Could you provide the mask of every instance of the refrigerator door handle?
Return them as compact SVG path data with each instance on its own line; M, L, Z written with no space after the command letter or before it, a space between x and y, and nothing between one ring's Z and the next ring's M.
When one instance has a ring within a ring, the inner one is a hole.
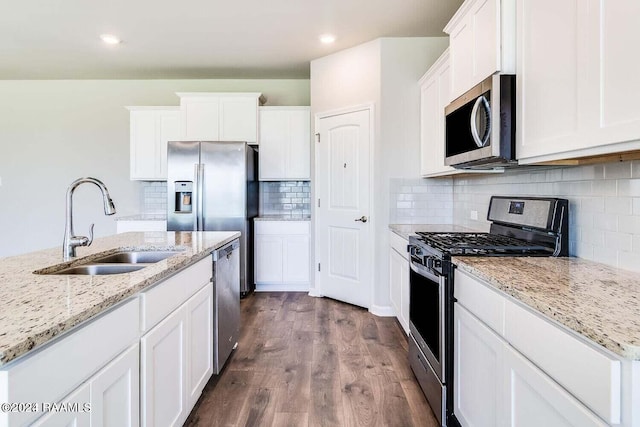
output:
M193 229L194 231L198 231L199 227L200 217L200 190L199 181L200 173L199 175L200 164L194 164L194 191L193 204L194 202L193 211L194 212Z
M204 231L204 199L203 201L204 193L204 172L205 164L200 164L198 169L199 173L198 180L198 224L198 231Z

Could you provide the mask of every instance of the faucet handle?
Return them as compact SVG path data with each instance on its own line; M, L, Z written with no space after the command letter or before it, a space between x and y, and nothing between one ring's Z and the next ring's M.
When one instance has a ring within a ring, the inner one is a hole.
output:
M88 241L86 242L85 246L90 246L92 243L94 236L94 228L95 224L93 222L90 226Z

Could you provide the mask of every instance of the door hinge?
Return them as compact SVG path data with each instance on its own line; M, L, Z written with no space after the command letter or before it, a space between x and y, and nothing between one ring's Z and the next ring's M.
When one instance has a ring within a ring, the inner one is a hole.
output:
M321 207L321 203L319 198L318 200L317 207L320 208Z
M321 270L321 265L322 264L318 263L318 272L322 271Z
M320 133L316 133L315 135L317 138L317 142L320 143L320 138L321 140Z

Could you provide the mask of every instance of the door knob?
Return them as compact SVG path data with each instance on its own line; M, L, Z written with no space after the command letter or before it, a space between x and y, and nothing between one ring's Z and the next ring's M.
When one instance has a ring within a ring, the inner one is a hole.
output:
M355 221L359 221L365 223L369 220L368 219L366 216L362 216L361 218L355 219Z

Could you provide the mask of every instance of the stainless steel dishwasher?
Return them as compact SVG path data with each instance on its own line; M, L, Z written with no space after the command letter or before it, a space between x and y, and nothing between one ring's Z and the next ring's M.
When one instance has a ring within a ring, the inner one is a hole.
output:
M219 374L232 351L236 347L239 336L240 320L240 244L238 238L232 242L213 252L213 271L214 299L213 328L214 334L213 369L215 375Z

